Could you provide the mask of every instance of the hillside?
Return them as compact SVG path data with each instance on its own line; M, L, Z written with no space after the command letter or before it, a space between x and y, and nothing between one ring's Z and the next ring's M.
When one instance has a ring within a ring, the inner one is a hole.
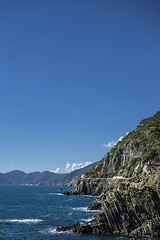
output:
M119 142L117 144L114 148L112 148L96 166L88 171L85 175L83 182L83 185L85 180L88 185L87 181L93 182L97 181L97 178L101 179L101 183L107 180L109 182L115 182L115 179L119 179L119 181L126 181L138 183L143 183L154 188L159 194L160 172L160 110L152 117L142 120L141 122L135 130L131 132ZM81 186L82 182L78 185ZM100 191L98 195L102 192Z
M100 195L88 208L92 210L99 209L100 211L99 215L90 222L85 224L76 224L72 226L57 228L57 231L66 231L70 230L77 233L111 234L118 234L135 236L156 237L160 237L160 110L155 115L146 119L142 120L135 130L130 133L112 149L104 157L97 165L89 170L78 184L72 193L72 194L93 195Z
M137 176L142 171L135 171L135 169L140 163L143 167L146 163L150 164L153 162L159 162L160 158L160 112L157 112L154 116L141 121L141 122L135 130L131 132L125 137L108 153L105 156L94 168L87 172L86 177L112 177L116 175L120 175L126 177L131 177L133 173Z
M17 170L13 170L13 171L6 173L0 175L0 184L21 184L26 185L24 184L39 185L58 185L61 181L62 177L66 176L64 175L66 174L57 174L47 171L41 172L37 172L27 173Z

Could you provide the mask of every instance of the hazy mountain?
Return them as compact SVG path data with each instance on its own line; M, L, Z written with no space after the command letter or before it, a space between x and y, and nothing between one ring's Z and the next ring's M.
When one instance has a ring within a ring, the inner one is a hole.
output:
M86 173L88 170L96 165L96 163L93 163L83 168L72 171L74 172L62 174L57 174L49 171L39 172L38 171L36 172L26 173L22 171L18 170L15 170L10 172L4 173L0 173L0 184L23 184L42 185L72 185L72 186L76 184L82 174Z

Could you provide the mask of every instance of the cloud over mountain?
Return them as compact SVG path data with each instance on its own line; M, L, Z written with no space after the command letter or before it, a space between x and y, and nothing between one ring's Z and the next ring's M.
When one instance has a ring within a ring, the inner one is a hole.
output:
M119 141L123 141L121 140L125 137L124 136L120 136L118 140L116 141L112 140L114 141L110 141L106 144L105 144L100 145L104 148L111 148L115 146ZM127 136L129 132L127 132L126 134Z
M68 162L66 163L65 172L68 173L77 169L82 168L86 166L87 166L93 162L88 162L88 161L84 163L70 163Z

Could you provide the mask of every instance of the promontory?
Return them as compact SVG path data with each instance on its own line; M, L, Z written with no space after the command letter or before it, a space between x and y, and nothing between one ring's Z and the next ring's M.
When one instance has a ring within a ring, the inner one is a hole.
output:
M135 130L131 132L114 146L95 167L89 170L79 182L74 190L74 191L69 194L82 195L91 195L98 196L96 200L89 205L89 209L99 209L100 211L98 216L94 218L91 222L83 224L78 223L74 225L57 228L57 231L66 231L70 230L77 233L110 234L117 234L134 236L155 237L160 237L160 110L155 115L146 119L142 120Z

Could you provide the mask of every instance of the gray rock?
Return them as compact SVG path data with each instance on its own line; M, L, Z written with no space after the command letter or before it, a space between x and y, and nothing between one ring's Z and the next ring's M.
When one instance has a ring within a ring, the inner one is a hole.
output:
M160 201L159 197L156 192L152 189L148 187L144 187L140 189L136 188L125 189L117 191L109 192L105 194L105 200L101 201L100 213L92 222L84 224L76 224L70 227L66 227L58 228L57 231L67 231L69 230L76 233L81 233L106 234L110 233L114 234L129 235L133 236L156 237L160 237Z

